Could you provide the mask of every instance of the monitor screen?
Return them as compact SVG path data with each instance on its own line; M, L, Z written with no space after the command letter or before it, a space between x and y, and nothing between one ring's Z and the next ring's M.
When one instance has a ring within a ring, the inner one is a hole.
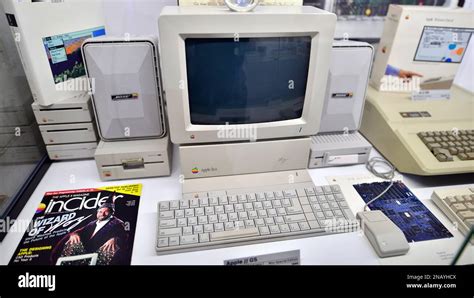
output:
M185 39L187 77L190 113L191 124L200 125L244 124L281 121L301 118L302 114L306 90L311 48L311 36L294 36L289 37L227 38L189 38Z
M468 45L470 39L473 31L473 29L465 28L440 27L430 26L425 26L417 48L414 60L417 61L434 62L457 63L461 62Z
M81 50L82 43L88 38L105 35L105 27L98 27L91 29L57 35L43 38L43 42L47 55L55 84L60 83L75 78L80 77L85 75L85 70Z

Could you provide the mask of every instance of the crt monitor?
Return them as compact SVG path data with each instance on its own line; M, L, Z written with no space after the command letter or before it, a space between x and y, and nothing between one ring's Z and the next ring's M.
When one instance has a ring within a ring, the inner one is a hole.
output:
M319 128L327 80L331 49L336 19L335 15L312 7L257 7L253 12L235 13L221 7L165 7L159 19L161 57L164 89L167 102L172 142L179 144L214 143L230 140L219 138L219 131L228 126L237 128L251 125L256 130L256 139L274 139L314 135ZM237 136L234 140L245 140Z

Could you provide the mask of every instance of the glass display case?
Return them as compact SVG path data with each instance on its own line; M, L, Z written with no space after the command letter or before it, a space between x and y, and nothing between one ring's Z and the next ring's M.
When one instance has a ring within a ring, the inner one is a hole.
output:
M47 156L31 107L33 100L15 44L15 40L11 33L3 7L0 2L0 129L0 220L4 221L3 227L9 228L9 223L11 224L18 215L39 181L49 166L50 162ZM5 229L0 229L0 242L4 238L7 232ZM21 36L14 37L21 38Z

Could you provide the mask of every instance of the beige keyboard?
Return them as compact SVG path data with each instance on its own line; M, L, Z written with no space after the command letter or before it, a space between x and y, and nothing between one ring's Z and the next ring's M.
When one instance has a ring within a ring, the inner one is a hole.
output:
M448 162L456 160L474 160L474 130L460 130L455 132L449 131L437 131L421 132L417 134L423 142L433 154L440 162Z
M457 188L450 188L435 190L432 195L431 199L456 226L463 235L467 235L474 226L474 185L469 187Z
M338 185L318 186L308 182L279 185L274 185L267 189L259 188L231 189L218 191L183 194L183 200L166 201L158 203L158 237L156 250L158 254L166 254L256 243L355 231L358 225Z

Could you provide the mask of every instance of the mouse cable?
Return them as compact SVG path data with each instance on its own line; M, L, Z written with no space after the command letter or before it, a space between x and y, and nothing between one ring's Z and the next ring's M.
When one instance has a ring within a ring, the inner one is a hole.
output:
M395 169L393 165L384 159L380 157L373 157L366 163L366 167L371 173L377 177L390 181L389 186L382 192L374 198L372 199L364 205L363 211L367 211L367 206L381 197L386 193L387 193L394 183L393 179L395 176ZM379 167L384 167L388 168L385 172L376 168Z

